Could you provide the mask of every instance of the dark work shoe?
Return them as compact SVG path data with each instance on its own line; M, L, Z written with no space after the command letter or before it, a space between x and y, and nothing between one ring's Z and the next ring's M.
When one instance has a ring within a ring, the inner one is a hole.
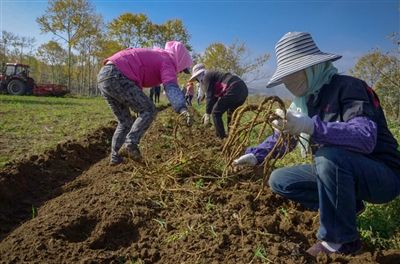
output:
M319 253L327 254L327 255L335 253L338 254L342 254L346 255L355 254L361 250L362 248L362 243L360 239L357 239L357 240L343 244L337 251L331 251L322 245L322 241L320 241L315 244L306 251L306 252L312 256L316 257Z
M366 208L365 203L361 200L356 200L356 215L358 216L362 214L365 210Z
M119 152L120 155L128 158L135 161L141 161L142 159L142 157L139 149L137 144L124 144L124 145Z
M342 254L348 255L351 254L355 254L361 251L362 247L363 247L362 243L360 239L357 239L357 240L343 244L339 249L338 252Z
M123 158L120 156L112 156L110 161L109 164L111 166L115 166L122 163L123 162Z

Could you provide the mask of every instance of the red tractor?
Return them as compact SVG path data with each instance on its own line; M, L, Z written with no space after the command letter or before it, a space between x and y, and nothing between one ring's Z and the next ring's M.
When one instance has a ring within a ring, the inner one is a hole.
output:
M50 84L36 84L33 78L29 77L29 66L27 65L15 63L6 63L3 70L0 74L0 92L6 93L14 95L43 95L62 96L70 92L62 85Z

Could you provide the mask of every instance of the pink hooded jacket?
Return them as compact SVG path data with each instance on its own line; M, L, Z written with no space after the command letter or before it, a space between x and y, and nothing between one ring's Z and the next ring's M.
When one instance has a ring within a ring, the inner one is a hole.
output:
M118 52L105 60L106 62L110 61L129 79L133 81L142 88L156 86L160 84L177 83L177 74L184 69L191 68L192 60L188 51L182 43L177 41L170 41L166 43L165 49L155 48L151 49L141 48L129 48Z

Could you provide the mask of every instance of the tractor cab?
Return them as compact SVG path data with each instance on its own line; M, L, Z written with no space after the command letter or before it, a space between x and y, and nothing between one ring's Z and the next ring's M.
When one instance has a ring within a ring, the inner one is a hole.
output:
M31 68L27 65L21 64L17 64L7 63L5 67L5 75L7 76L20 75L25 76L29 76L29 68Z

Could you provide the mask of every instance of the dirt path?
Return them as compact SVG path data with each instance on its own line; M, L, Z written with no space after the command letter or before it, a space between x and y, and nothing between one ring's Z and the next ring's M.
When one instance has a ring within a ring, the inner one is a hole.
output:
M175 148L171 138L174 120L172 112L168 109L158 114L158 119L144 138L142 148L146 160L145 164L130 162L114 167L108 167L107 149L112 131L111 127L100 130L82 142L69 142L60 146L52 152L0 172L0 225L3 238L0 244L0 263L125 263L220 263L396 263L400 258L400 250L366 251L354 257L333 256L329 258L325 256L314 259L307 256L304 251L315 241L315 232L318 225L318 214L306 211L266 190L257 201L253 200L260 189L260 179L251 173L221 180L220 148L222 144L216 140L211 130L196 126L191 139L187 137L187 144L196 144L196 151ZM32 204L38 208L36 217L32 218Z

